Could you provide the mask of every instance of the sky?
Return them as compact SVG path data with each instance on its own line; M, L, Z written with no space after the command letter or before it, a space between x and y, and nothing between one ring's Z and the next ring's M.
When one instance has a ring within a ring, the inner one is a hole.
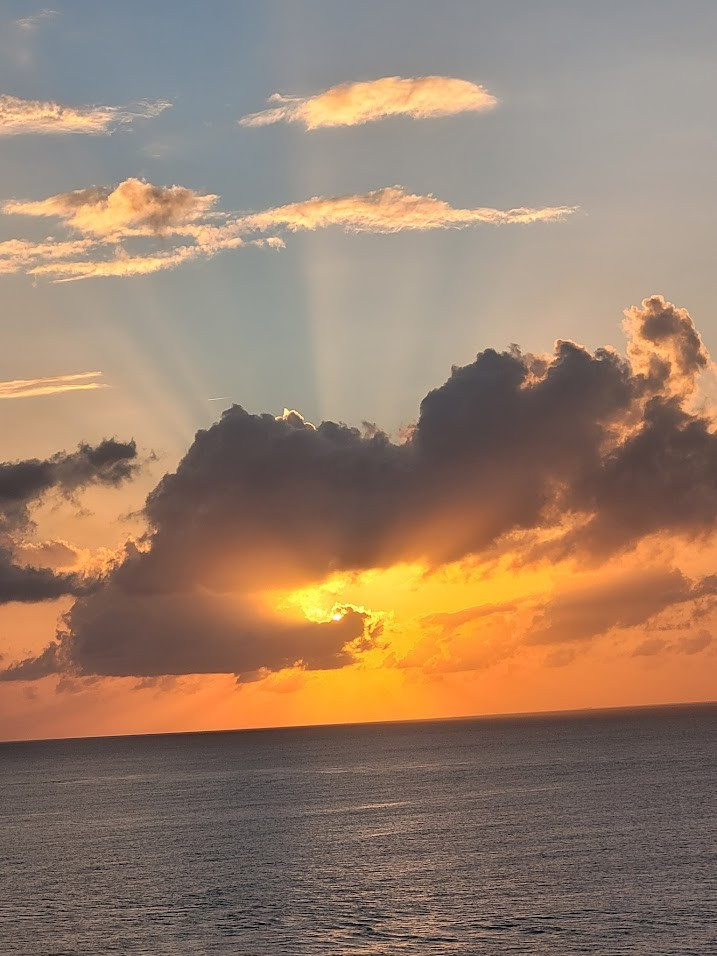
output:
M372 2L219 2L178 12L175 4L0 3L0 277L3 345L0 356L0 740L544 711L715 699L717 578L713 575L717 521L714 298L715 36L717 9L709 2Z

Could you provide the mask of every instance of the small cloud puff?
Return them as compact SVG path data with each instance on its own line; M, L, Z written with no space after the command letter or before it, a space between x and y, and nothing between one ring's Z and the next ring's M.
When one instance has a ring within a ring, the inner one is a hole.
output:
M462 79L439 76L408 78L393 76L369 81L344 83L308 97L286 96L276 93L269 98L270 108L244 117L239 121L242 126L263 126L283 122L301 123L308 131L324 127L353 126L393 116L404 116L421 119L490 110L497 105L497 99L483 87Z

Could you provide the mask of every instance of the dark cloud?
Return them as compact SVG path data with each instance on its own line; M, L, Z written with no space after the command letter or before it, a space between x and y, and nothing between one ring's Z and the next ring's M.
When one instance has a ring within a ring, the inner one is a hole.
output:
M71 573L58 573L49 568L17 565L12 552L0 546L0 605L12 602L31 603L55 599L64 595L79 595L87 593L90 583L79 575Z
M249 673L264 668L275 670L297 665L312 669L328 669L342 666L353 661L350 644L364 633L364 615L350 610L338 621L316 623L305 620L297 621L259 613L252 605L215 595L130 596L110 587L76 603L65 619L67 630L37 658L20 662L0 674L0 680L36 679L51 673L96 674L107 676L155 676L197 673Z
M527 644L553 644L585 640L605 633L612 628L624 629L642 624L669 607L717 597L717 577L711 575L693 583L676 569L655 569L621 576L560 594L548 602L538 615L523 641Z
M638 657L643 656L647 657L656 656L662 653L669 645L664 639L657 637L648 637L639 643L635 648L632 655Z
M682 638L677 642L676 647L679 652L689 655L700 653L712 644L713 637L708 631L703 629L693 635L688 635Z
M532 383L529 357L487 350L466 368L455 368L448 382L424 398L419 419L410 439L397 445L376 428L368 432L327 421L314 428L294 416L286 419L252 415L235 405L208 431L200 433L175 473L165 477L147 499L146 513L151 529L148 552L131 551L117 575L117 583L128 592L158 593L180 592L197 586L241 590L297 584L322 577L335 570L359 569L419 558L433 564L480 552L508 531L539 526L564 503L568 488L585 483L600 466L602 446L633 406L637 387L625 362L606 350L593 355L570 343L560 343L543 379Z
M137 451L135 442L122 443L114 439L106 439L94 446L82 442L74 453L60 452L47 459L33 459L21 461L0 463L0 527L10 529L26 524L29 520L27 508L48 492L55 491L69 495L82 488L95 484L116 486L133 475L137 467Z
M711 420L687 412L675 398L665 399L654 397L646 402L641 423L635 432L607 453L599 464L574 491L571 503L574 510L589 514L590 518L555 545L551 552L556 556L565 556L578 549L599 559L657 532L675 532L697 537L713 532L717 516L717 440Z
M147 538L139 547L128 546L124 560L101 591L76 602L55 654L55 667L87 673L149 675L215 670L241 672L280 668L295 660L310 668L345 659L346 630L359 623L348 614L340 628L329 625L287 625L259 608L255 593L320 580L328 574L419 560L431 566L481 553L515 532L549 533L551 546L531 550L532 557L578 557L600 561L662 531L693 536L713 530L717 516L717 445L711 421L686 407L697 375L709 361L689 314L654 296L627 312L628 360L607 348L592 353L571 341L559 341L549 358L485 349L470 365L454 368L447 382L424 397L417 422L403 441L395 442L374 425L361 430L332 422L310 425L295 412L279 419L233 407L209 430L200 431L175 473L166 475L146 500ZM645 620L670 604L697 599L696 588L676 572L660 572L642 581L631 580L598 597L565 596L549 606L531 634L534 643L577 638ZM220 595L242 596L229 613ZM314 653L312 641L325 638L329 647Z
M63 595L84 595L91 585L86 578L74 573L59 573L48 567L38 566L39 551L29 562L30 566L20 563L22 558L28 558L27 543L24 538L31 526L31 508L50 492L70 496L91 485L116 486L133 475L137 467L137 450L134 442L125 443L108 438L95 446L80 444L74 453L61 452L49 458L0 463L0 604L12 602L34 602L54 599Z

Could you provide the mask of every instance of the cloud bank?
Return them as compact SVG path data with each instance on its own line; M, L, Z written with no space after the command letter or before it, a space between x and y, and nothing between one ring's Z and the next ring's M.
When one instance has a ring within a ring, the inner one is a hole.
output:
M373 425L360 429L328 421L312 426L293 411L280 416L254 415L235 405L209 430L200 431L175 472L165 475L146 500L147 537L130 545L102 587L76 601L55 641L43 654L6 669L5 679L35 677L56 671L78 674L151 676L220 669L237 674L298 664L305 667L340 666L380 637L375 619L349 607L325 623L288 620L270 609L264 594L323 581L330 575L416 562L429 569L506 550L515 564L559 558L594 568L666 534L689 541L717 530L717 439L712 418L689 408L696 379L710 360L688 313L655 295L627 312L628 358L607 347L592 352L570 341L558 341L550 357L487 349L425 396L409 438L397 442ZM525 644L558 644L641 623L673 607L713 601L717 591L714 577L691 580L674 568L664 567L604 584L601 591L575 591L539 603ZM485 612L480 607L453 618L452 628L474 621Z
M160 101L139 103L130 108L107 106L85 106L73 107L60 104L50 100L27 100L7 94L0 94L0 136L11 136L23 134L66 134L73 133L96 134L108 133L120 126L129 124L137 119L152 119L171 106L170 102Z
M288 96L276 93L269 98L270 108L240 118L240 125L249 127L264 126L280 122L301 123L308 131L324 127L354 126L394 116L405 116L417 119L441 117L467 112L480 112L492 109L497 105L497 99L481 86L465 80L440 76L408 78L393 76L370 81L344 83L308 97Z
M221 252L251 245L279 250L285 244L281 235L256 236L260 233L311 231L337 227L348 233L366 232L380 234L468 227L481 224L497 225L560 222L576 211L575 207L518 208L502 210L485 207L458 209L435 197L412 194L397 186L341 197L319 197L254 213L238 214L215 210L218 197L180 186L156 186L133 177L113 187L91 187L36 200L8 200L1 207L6 215L56 219L68 231L66 238L34 241L17 239L0 242L0 274L23 273L62 281L93 277L145 275L168 269L199 258L211 258Z

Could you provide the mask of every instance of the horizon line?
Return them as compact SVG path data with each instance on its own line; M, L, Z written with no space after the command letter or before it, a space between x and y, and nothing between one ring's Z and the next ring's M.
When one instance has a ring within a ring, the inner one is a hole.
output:
M60 737L24 738L0 739L0 746L16 744L78 741L83 740L107 740L223 734L340 728L374 726L501 720L559 717L573 717L637 711L717 707L717 699L707 700L629 705L619 705L604 707L572 708L555 710L499 712L472 715L386 719L382 720L350 721L319 723L208 729L202 730L160 731L137 733L93 734Z

